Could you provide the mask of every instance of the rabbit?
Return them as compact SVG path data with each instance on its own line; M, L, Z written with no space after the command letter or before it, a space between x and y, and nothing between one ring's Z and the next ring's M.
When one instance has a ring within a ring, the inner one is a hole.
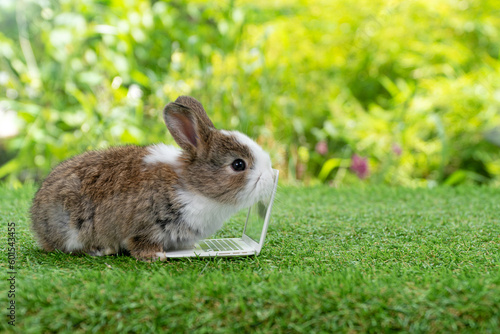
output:
M270 196L274 179L270 157L258 144L240 132L216 129L201 104L193 97L181 96L164 107L163 117L169 131L180 148L163 144L144 146L121 146L99 151L89 151L64 161L52 170L35 195L31 209L32 227L40 245L46 251L59 250L66 253L86 253L94 256L127 253L139 260L152 261L166 259L164 251L192 247L196 241L208 237L222 227L224 221L236 212Z

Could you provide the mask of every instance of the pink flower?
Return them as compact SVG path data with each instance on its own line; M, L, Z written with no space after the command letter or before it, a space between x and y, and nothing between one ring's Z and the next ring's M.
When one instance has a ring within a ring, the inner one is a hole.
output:
M317 143L315 147L316 152L320 154L321 155L326 155L328 152L328 146L326 142L322 140Z
M400 156L402 154L402 150L401 146L397 144L393 144L392 149L393 153L397 155L398 156Z
M365 179L369 174L369 167L367 158L362 157L356 154L354 154L351 159L351 170L355 172L357 176L361 179Z

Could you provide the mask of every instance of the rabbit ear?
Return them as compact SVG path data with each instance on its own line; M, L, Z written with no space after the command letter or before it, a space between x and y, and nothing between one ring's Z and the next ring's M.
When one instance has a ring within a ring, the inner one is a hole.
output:
M206 113L202 106L198 101L191 97L181 96L174 102L168 104L165 108L163 114L166 125L172 135L181 148L192 153L204 146L206 146L210 132L215 128Z
M208 127L215 129L215 128L212 122L209 118L205 110L202 105L199 101L192 97L186 96L180 96L176 99L175 103L177 103L187 107L191 109L193 113L195 113L200 120L201 121Z

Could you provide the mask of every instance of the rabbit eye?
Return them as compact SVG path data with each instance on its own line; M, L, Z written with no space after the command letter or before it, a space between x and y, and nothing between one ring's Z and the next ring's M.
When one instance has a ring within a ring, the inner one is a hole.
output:
M241 159L237 159L233 161L232 166L233 170L236 171L241 171L245 170L246 166L245 162Z

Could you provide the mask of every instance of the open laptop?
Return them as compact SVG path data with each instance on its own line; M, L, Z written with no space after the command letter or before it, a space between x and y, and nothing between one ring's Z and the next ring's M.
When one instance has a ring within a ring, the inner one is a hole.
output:
M168 251L164 253L167 258L194 257L218 257L241 256L258 255L262 249L270 220L271 212L277 187L279 171L273 168L274 176L274 181L272 194L265 202L261 201L249 208L242 236L241 238L207 239L202 240L195 244L193 249L185 249L172 251Z

